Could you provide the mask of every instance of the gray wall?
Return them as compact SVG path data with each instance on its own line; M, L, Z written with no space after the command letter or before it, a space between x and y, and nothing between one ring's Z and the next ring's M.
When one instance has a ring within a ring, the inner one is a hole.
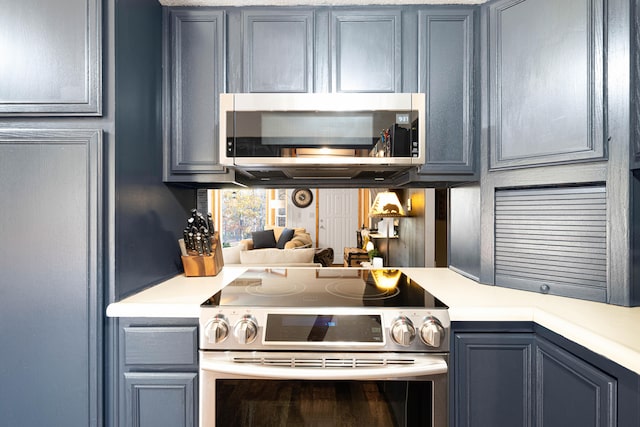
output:
M450 188L449 217L449 266L467 276L477 280L480 275L480 217L480 184Z
M115 127L116 131L115 150L115 230L115 261L114 294L111 299L116 300L170 277L182 271L177 240L180 236L190 209L196 206L195 190L168 186L162 182L162 19L162 8L156 0L128 0L119 2L116 12L115 87Z

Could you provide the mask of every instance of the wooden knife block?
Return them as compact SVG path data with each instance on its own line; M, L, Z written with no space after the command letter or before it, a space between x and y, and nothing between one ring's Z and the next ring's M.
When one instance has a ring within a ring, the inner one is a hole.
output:
M186 256L181 256L185 275L189 277L216 276L222 269L224 264L221 245L219 241L219 236L217 232L211 238L211 245L212 251L211 255L198 255L197 253L189 254Z

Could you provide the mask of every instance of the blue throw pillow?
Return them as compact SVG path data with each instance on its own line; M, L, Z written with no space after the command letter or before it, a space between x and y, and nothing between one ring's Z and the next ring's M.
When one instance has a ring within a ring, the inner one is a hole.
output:
M277 242L276 247L279 249L284 249L286 243L292 239L294 235L295 230L286 228L284 228Z
M252 232L253 247L254 249L267 248L276 248L276 243L275 236L273 230L264 230L260 231Z

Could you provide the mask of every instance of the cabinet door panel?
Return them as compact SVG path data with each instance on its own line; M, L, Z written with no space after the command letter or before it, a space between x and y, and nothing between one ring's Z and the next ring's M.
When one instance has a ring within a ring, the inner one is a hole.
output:
M198 401L197 396L197 372L198 367L197 352L197 319L187 318L117 318L118 339L117 366L118 413L113 415L117 417L120 426L197 426Z
M101 29L101 2L94 0L60 0L54 2L47 0L15 1L1 0L0 5L0 72L0 116L21 115L45 115L49 116L80 115L101 115L101 48L102 44Z
M473 12L468 10L448 10L442 11L419 11L419 91L425 93L427 98L426 157L421 173L473 173L475 161L472 127L473 53Z
M99 216L101 201L99 180L100 174L101 132L97 130L4 130L0 131L0 195L4 201L0 218L0 268L2 279L0 287L0 335L4 343L0 352L0 382L2 390L0 401L0 424L16 426L96 426L98 418L100 371L99 361L101 332L98 326L102 318L99 287L100 231Z
M134 327L123 327L124 339L124 364L129 365L182 365L197 366L197 327L193 326L181 327L172 326L154 327Z
M243 38L244 66L244 92L248 93L261 92L312 92L313 70L313 12L309 11L276 12L262 11L243 11L244 34Z
M451 403L454 411L454 426L532 426L531 407L533 387L531 378L533 334L457 333L454 338L453 361L454 383L454 397Z
M603 0L569 0L560 2L553 0L507 0L490 5L488 22L489 38L489 115L491 168L519 167L604 158L603 81L603 18Z
M132 372L123 374L125 378L126 408L126 427L195 427L197 423L196 407L195 403L197 399L197 373L146 373Z
M170 88L164 90L169 93L170 115L164 119L169 121L170 135L170 142L165 144L166 171L164 176L168 180L174 180L182 174L203 173L220 173L225 170L218 163L219 93L224 89L224 13L220 11L201 11L200 10L170 10L169 15L169 41L165 43L166 55L170 62L166 68L170 69Z
M617 389L616 380L598 369L543 339L537 338L536 359L537 374L536 425L542 427L551 427L616 426L617 398Z
M397 10L373 11L347 11L333 12L331 20L331 34L332 92L402 92L401 59L401 12Z

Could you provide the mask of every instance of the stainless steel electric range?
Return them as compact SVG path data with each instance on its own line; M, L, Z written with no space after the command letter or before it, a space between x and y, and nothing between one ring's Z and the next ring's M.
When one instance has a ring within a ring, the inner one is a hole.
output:
M408 276L396 269L312 268L261 268L248 270L202 304L200 319L200 426L212 427L234 419L233 425L271 425L266 421L268 417L286 418L290 425L318 425L324 419L343 425L366 425L368 415L364 409L350 424L346 414L379 401L384 411L370 425L402 425L447 426L447 382L450 324L447 307ZM316 403L316 395L332 396L314 412L308 409ZM345 402L350 402L349 411L345 412ZM280 408L275 416L272 408Z

